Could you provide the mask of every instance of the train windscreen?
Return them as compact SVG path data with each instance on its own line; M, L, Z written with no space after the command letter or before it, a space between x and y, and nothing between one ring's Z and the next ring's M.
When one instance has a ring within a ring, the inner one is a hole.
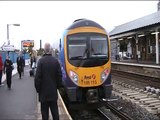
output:
M78 37L74 36L76 37L70 37L69 39L68 50L69 48L69 53L68 56L69 54L69 59L82 59L86 57L86 55L84 54L87 47L86 37Z
M103 36L91 36L90 39L91 44L90 45L90 57L94 57L93 58L95 57L102 58L108 58L108 49L107 38Z
M79 66L84 67L91 67L95 66L104 65L108 60L109 51L108 50L108 40L106 35L98 33L76 33L78 34L73 34L68 36L67 39L67 53L69 62L73 65L79 67Z

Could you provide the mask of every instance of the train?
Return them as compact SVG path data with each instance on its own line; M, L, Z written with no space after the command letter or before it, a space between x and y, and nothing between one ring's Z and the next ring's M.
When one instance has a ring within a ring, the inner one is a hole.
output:
M111 54L110 41L109 36L106 31L102 26L95 22L91 20L87 19L77 19L66 29L64 30L63 34L60 39L59 44L59 53L58 57L60 62L62 72L64 89L70 102L91 103L95 103L99 102L103 99L104 100L109 99L111 96L112 91L111 76Z

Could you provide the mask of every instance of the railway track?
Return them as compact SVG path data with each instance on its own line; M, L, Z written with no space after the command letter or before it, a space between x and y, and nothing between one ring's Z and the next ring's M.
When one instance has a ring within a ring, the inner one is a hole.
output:
M105 117L106 120L132 120L132 118L131 118L126 114L123 112L118 108L111 104L107 102L105 102L104 105L104 107L96 109Z
M131 118L123 112L116 108L116 107L109 103L106 103L106 106L116 115L123 120L132 120L132 118Z
M90 106L90 105L83 106L85 105L72 104L67 107L68 110L73 120L133 120L126 115L126 114L121 111L120 111L114 106L104 101L102 101L101 105L98 106L100 107L94 107L94 105Z
M107 114L102 111L97 109L92 110L84 109L86 110L82 109L84 110L79 109L81 110L73 110L75 111L70 110L70 114L71 114L73 120L112 120L107 116L105 115Z
M150 78L142 76L138 76L135 74L126 73L118 71L119 72L115 72L115 70L112 75L113 89L113 94L118 97L124 99L122 100L126 100L129 104L129 102L133 105L137 106L138 107L142 110L147 111L146 114L152 114L152 115L157 117L160 113L160 92L156 93L156 90L159 88L152 88L155 87L159 87L160 85L155 81L150 80L146 81L146 79L150 79ZM149 90L145 89L149 85L151 86ZM160 119L159 117L158 119Z
M89 106L91 105L82 106L84 105L70 105L68 108L68 110L70 114L71 115L73 120L132 120L128 115L123 112L118 108L113 105L108 103L109 102L103 101L102 101L100 106L96 108L92 106L94 106L95 105Z
M146 76L133 73L126 72L114 70L112 70L112 75L118 77L129 79L130 82L133 81L136 83L137 81L139 83L140 82L145 86L151 86L156 88L160 88L160 82L159 78L157 78Z
M106 112L105 114L101 109L98 108L97 110L97 114L100 114L103 118L104 119L108 120L112 120L107 114L106 116Z
M78 110L70 111L73 120L132 120L131 118L122 112L120 111L112 105L110 104L105 104L103 107L92 110L80 110L82 109Z

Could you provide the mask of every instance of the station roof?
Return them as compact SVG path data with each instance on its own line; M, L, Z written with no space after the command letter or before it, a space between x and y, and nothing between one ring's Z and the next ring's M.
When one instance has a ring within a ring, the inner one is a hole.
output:
M113 29L109 34L111 36L117 35L123 33L132 31L138 29L149 26L154 25L160 23L160 11L159 11L155 13L153 13L151 14L137 19L124 24L118 26Z

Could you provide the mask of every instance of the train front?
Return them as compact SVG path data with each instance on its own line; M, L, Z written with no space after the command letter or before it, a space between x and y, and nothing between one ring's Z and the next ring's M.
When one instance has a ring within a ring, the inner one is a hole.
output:
M94 103L99 102L101 99L106 98L104 99L110 98L112 89L111 80L111 73L110 75L111 70L110 49L110 42L107 34L105 30L98 24L92 21L88 20L81 20L74 22L67 30L66 34L64 37L64 61L65 65L63 66L64 74L64 83L66 90L67 95L70 101L78 101L82 103Z

